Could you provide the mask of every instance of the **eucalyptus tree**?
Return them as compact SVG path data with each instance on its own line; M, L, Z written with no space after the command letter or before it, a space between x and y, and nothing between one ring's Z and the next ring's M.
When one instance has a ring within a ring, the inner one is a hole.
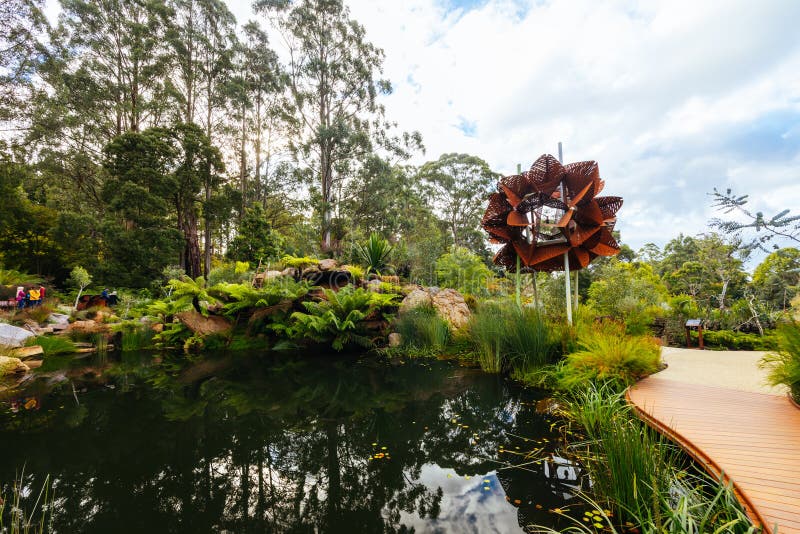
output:
M112 127L113 138L127 131L138 131L147 126L160 124L169 108L164 83L169 65L166 43L166 32L171 11L163 0L61 0L62 7L61 22L68 33L68 46L73 49L78 67L98 88L96 106L103 108Z
M479 157L466 154L449 153L441 155L438 160L427 162L419 170L419 177L428 191L427 196L431 199L435 209L447 224L451 235L454 246L465 246L477 252L485 249L483 234L479 229L480 220L485 208L486 199L500 175L492 171L487 163Z
M364 27L351 18L349 10L341 0L300 0L293 2L282 0L256 0L255 9L271 14L288 47L288 88L295 107L291 147L295 158L303 162L317 185L322 248L328 250L331 245L331 224L337 201L336 190L341 188L359 159L371 151L383 127L384 110L378 101L378 95L391 92L390 82L379 79L384 57L383 51L367 41Z
M37 70L45 50L44 35L49 26L42 11L44 0L3 0L0 4L0 26L3 30L0 34L0 121L18 120L27 108L26 103L34 90L33 75Z
M169 5L173 11L168 34L171 51L172 76L170 84L171 91L180 105L182 122L186 124L201 124L204 128L205 136L209 143L221 140L222 126L229 99L227 92L233 69L232 58L237 41L235 29L237 21L222 0L170 0ZM207 275L211 267L212 235L212 217L204 217L203 272ZM208 170L202 173L204 180L202 184L204 204L209 204L216 191L222 184L219 174ZM190 256L194 249L185 251Z

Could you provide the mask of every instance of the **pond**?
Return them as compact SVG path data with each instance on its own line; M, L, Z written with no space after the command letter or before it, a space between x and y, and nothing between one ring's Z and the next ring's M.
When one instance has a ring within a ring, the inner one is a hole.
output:
M185 358L127 354L78 360L51 358L21 393L6 394L0 403L0 478L6 495L24 465L26 492L38 492L49 474L55 491L54 531L71 533L336 532L523 532L530 523L560 528L574 523L560 512L580 519L585 509L573 493L584 478L579 468L557 455L561 422L548 414L542 393L449 361L435 360L381 363L372 359L352 360L336 355L273 356L240 354L186 362Z

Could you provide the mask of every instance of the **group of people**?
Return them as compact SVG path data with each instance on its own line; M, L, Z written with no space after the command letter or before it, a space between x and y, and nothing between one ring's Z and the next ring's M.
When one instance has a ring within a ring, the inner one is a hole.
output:
M24 287L20 286L17 288L16 301L18 310L19 309L41 305L44 300L46 290L44 286L40 286L37 288L30 288L26 291Z

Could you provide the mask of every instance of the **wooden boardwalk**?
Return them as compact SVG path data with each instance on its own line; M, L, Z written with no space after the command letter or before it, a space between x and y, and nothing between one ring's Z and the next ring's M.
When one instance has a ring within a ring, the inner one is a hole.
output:
M765 532L781 534L800 533L800 410L785 396L750 392L662 379L655 375L641 381L628 391L627 397L642 418L650 424L676 441L715 476L722 473L733 482L735 491L752 520L764 526Z

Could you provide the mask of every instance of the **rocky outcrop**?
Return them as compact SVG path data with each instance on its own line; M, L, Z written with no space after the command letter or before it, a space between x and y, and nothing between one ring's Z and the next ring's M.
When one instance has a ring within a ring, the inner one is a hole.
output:
M18 358L23 361L32 358L39 356L44 356L43 348L39 345L32 345L34 346L29 346L17 348L12 351L13 357Z
M403 300L400 305L398 312L401 315L412 309L422 306L432 306L432 299L430 294L424 288L416 288L411 291Z
M338 264L336 260L332 259L324 259L320 260L317 266L319 270L324 272L327 271L331 271L337 268Z
M34 333L29 330L21 328L8 324L0 323L0 345L10 347L19 347L24 345L27 339L34 336Z
M391 333L388 337L388 343L389 347L400 347L402 343L402 339L401 334L397 333Z
M400 315L414 308L429 305L434 307L438 313L449 325L454 330L459 330L468 324L471 314L464 298L459 292L453 289L440 289L435 287L413 289L403 300L398 311Z
M223 317L217 316L212 316L206 317L194 310L178 313L175 317L191 331L202 336L213 334L225 333L231 330L232 325L228 320Z
M81 334L94 334L109 333L110 329L109 325L91 320L84 320L80 321L76 321L70 324L67 330L69 332L73 332Z
M25 373L29 371L29 367L23 363L19 358L0 356L0 376L4 376Z
M471 318L471 313L463 296L457 291L453 289L444 289L439 291L432 296L432 302L434 307L442 318L455 330L465 328Z

